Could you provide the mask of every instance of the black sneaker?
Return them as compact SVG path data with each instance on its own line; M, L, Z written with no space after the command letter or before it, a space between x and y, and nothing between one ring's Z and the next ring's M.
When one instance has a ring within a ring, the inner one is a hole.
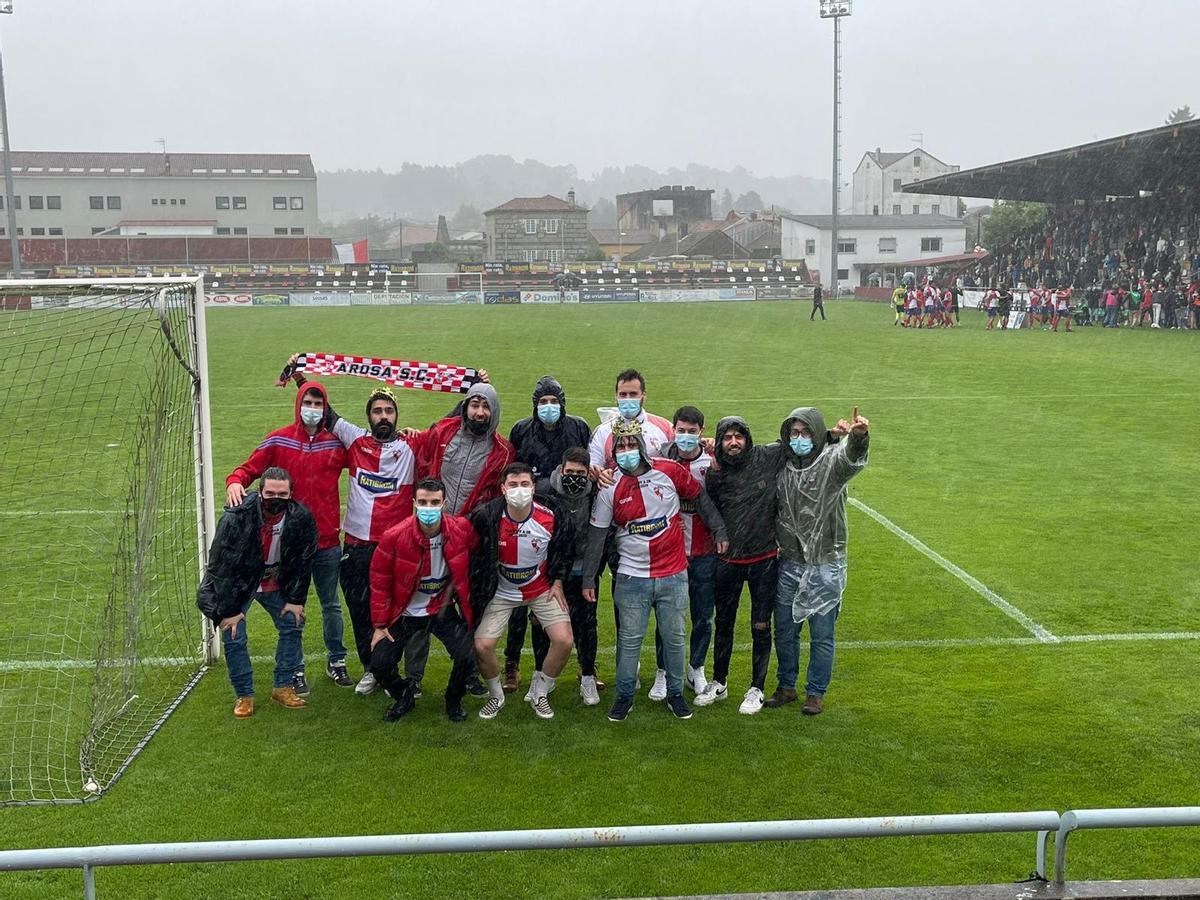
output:
M447 701L446 712L449 720L456 723L465 721L467 717L466 711L460 702L452 704Z
M346 666L343 661L327 663L326 672L327 676L337 685L341 687L350 687L355 685L354 681L348 674Z
M414 708L415 704L413 696L408 692L402 692L400 699L396 700L389 706L384 715L384 721L391 723L397 722Z
M304 672L295 672L292 681L292 686L297 696L304 697L309 697L310 691Z
M474 697L485 697L489 695L488 689L477 673L468 679L466 686L468 692Z
M679 719L690 719L692 716L692 711L681 694L675 694L666 696L666 705L674 716Z
M620 722L625 720L633 707L634 701L632 697L622 697L618 696L608 714L608 720L615 722Z

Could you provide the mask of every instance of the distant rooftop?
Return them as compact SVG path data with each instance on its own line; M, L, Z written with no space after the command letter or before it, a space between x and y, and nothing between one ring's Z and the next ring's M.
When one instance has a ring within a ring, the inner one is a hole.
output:
M562 199L551 195L545 195L541 197L516 197L492 209L486 211L484 215L496 212L507 211L540 212L562 212L574 210L587 210L583 205L573 205Z
M265 176L315 178L316 174L309 154L132 153L105 152L13 151L12 156L13 173L19 175L100 177L152 177Z

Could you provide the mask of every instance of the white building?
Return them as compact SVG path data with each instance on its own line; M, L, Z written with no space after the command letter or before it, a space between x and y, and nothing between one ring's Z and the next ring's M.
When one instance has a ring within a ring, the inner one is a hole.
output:
M874 274L897 263L945 257L964 253L966 249L966 229L963 220L944 215L912 214L896 216L844 215L839 217L839 264L838 281L848 283L850 287L869 285ZM809 270L821 272L823 283L828 284L832 217L828 215L802 215L782 214L782 257L789 260L803 259Z
M921 148L897 153L877 150L865 153L853 175L852 213L858 215L945 215L954 217L958 215L959 197L902 193L902 185L961 170L959 166L944 163Z

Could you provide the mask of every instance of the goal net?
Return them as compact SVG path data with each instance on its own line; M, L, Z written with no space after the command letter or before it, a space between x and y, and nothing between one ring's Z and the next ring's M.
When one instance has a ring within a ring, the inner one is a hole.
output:
M212 524L207 434L207 371L204 359L202 293L197 280L139 279L124 282L63 280L0 282L0 517L5 561L0 567L0 805L87 800L101 795L113 784L203 672L206 640L193 599Z
M441 304L482 303L484 294L483 274L479 273L439 272L389 274L385 281L385 291L405 298L404 302L419 304Z

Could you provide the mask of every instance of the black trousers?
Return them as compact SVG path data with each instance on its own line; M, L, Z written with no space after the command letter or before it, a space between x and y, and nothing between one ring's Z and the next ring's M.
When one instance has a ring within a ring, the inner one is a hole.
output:
M508 622L505 649L506 668L518 668L529 624L528 608L522 607L512 611ZM548 641L536 619L533 628L533 644L536 655L540 640L544 646Z
M814 320L817 312L819 311L823 320L827 319L826 318L823 306L823 302L818 301L814 301L812 312L810 315L810 321Z
M402 616L387 629L392 640L381 639L370 655L370 669L379 683L395 699L412 690L413 682L411 678L399 676L398 665L407 644L414 635L436 636L445 647L452 660L452 668L445 696L447 706L457 705L465 695L466 683L474 658L474 644L466 623L452 606L446 606L435 616Z
M583 676L594 676L597 650L597 629L596 604L587 602L582 596L582 577L571 576L564 583L564 593L568 606L580 671ZM532 640L536 669L541 670L550 646L550 640L535 618Z
M369 578L371 561L376 543L356 544L344 543L339 577L342 590L348 608L357 655L365 671L370 668L371 653L370 644L373 633L370 615L370 587Z
M725 684L727 680L740 597L744 586L748 584L751 597L752 675L752 686L763 690L770 661L771 643L771 630L777 591L778 566L776 557L751 563L736 563L718 559L715 575L716 610L715 619L713 680ZM756 628L760 623L766 627Z

